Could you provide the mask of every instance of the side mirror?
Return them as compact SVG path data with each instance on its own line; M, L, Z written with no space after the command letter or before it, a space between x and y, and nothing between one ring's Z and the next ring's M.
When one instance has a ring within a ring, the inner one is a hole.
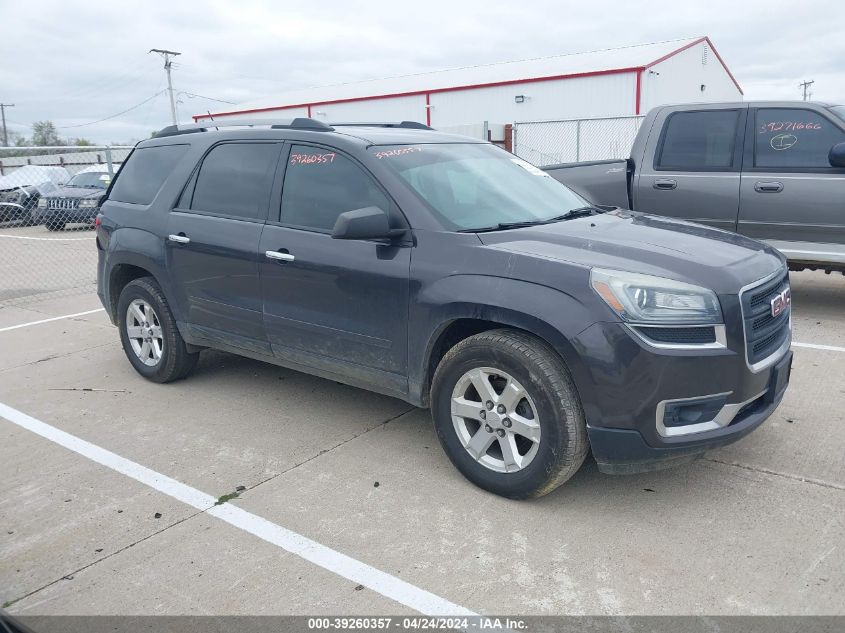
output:
M845 168L845 142L841 142L832 147L829 153L828 159L831 166L836 167Z
M332 232L332 239L383 239L395 237L405 232L401 229L395 230L390 228L388 214L383 210L375 206L371 206L341 213L338 217Z

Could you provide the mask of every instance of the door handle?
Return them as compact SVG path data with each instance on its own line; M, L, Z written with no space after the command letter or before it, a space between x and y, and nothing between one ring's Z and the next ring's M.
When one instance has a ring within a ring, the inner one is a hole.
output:
M775 181L760 181L755 183L754 187L755 191L762 193L778 193L782 191L784 187L783 183Z
M186 244L190 243L190 239L182 233L178 234L172 234L168 235L168 240L175 243L180 244Z
M291 262L295 260L295 256L291 254L286 252L274 251L269 250L265 252L265 256L270 259L287 262Z
M677 188L677 181L673 179L656 179L653 183L653 188L659 190L673 190Z

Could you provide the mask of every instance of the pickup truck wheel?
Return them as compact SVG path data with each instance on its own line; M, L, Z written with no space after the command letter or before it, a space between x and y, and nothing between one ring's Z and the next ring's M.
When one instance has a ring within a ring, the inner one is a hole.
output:
M503 329L484 332L463 340L446 353L437 368L432 385L432 415L438 438L451 461L471 482L486 490L510 498L521 499L545 495L566 481L579 469L586 457L588 445L584 415L574 384L566 367L554 350L544 342L524 332Z
M188 352L166 300L155 280L149 276L130 281L121 292L117 308L118 324L123 349L136 371L149 380L160 383L170 382L184 377L194 368L199 354Z

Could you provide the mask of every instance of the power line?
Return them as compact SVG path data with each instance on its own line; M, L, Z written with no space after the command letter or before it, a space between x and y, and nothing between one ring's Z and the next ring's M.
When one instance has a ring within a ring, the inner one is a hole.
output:
M192 97L200 98L217 102L225 103L234 105L236 102L214 98L185 91L180 91L177 95L183 94Z
M90 81L75 84L72 88L63 93L52 93L49 97L30 99L30 101L45 101L49 100L54 102L58 99L66 100L74 100L88 98L93 94L97 94L106 90L111 91L119 87L124 87L144 78L148 69L138 74L146 58L142 56L131 60L119 66L116 72L111 75L101 75Z
M146 99L135 105L127 109L104 118L86 123L64 126L57 126L57 129L66 129L84 127L96 124L115 118L131 111L147 103L168 90L166 88L155 93Z

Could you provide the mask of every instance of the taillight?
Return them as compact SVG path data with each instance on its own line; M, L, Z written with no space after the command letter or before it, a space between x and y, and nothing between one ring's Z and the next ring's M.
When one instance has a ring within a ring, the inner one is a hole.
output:
M101 216L102 215L98 214L95 219L95 220L94 224L95 228L99 228L101 224Z

